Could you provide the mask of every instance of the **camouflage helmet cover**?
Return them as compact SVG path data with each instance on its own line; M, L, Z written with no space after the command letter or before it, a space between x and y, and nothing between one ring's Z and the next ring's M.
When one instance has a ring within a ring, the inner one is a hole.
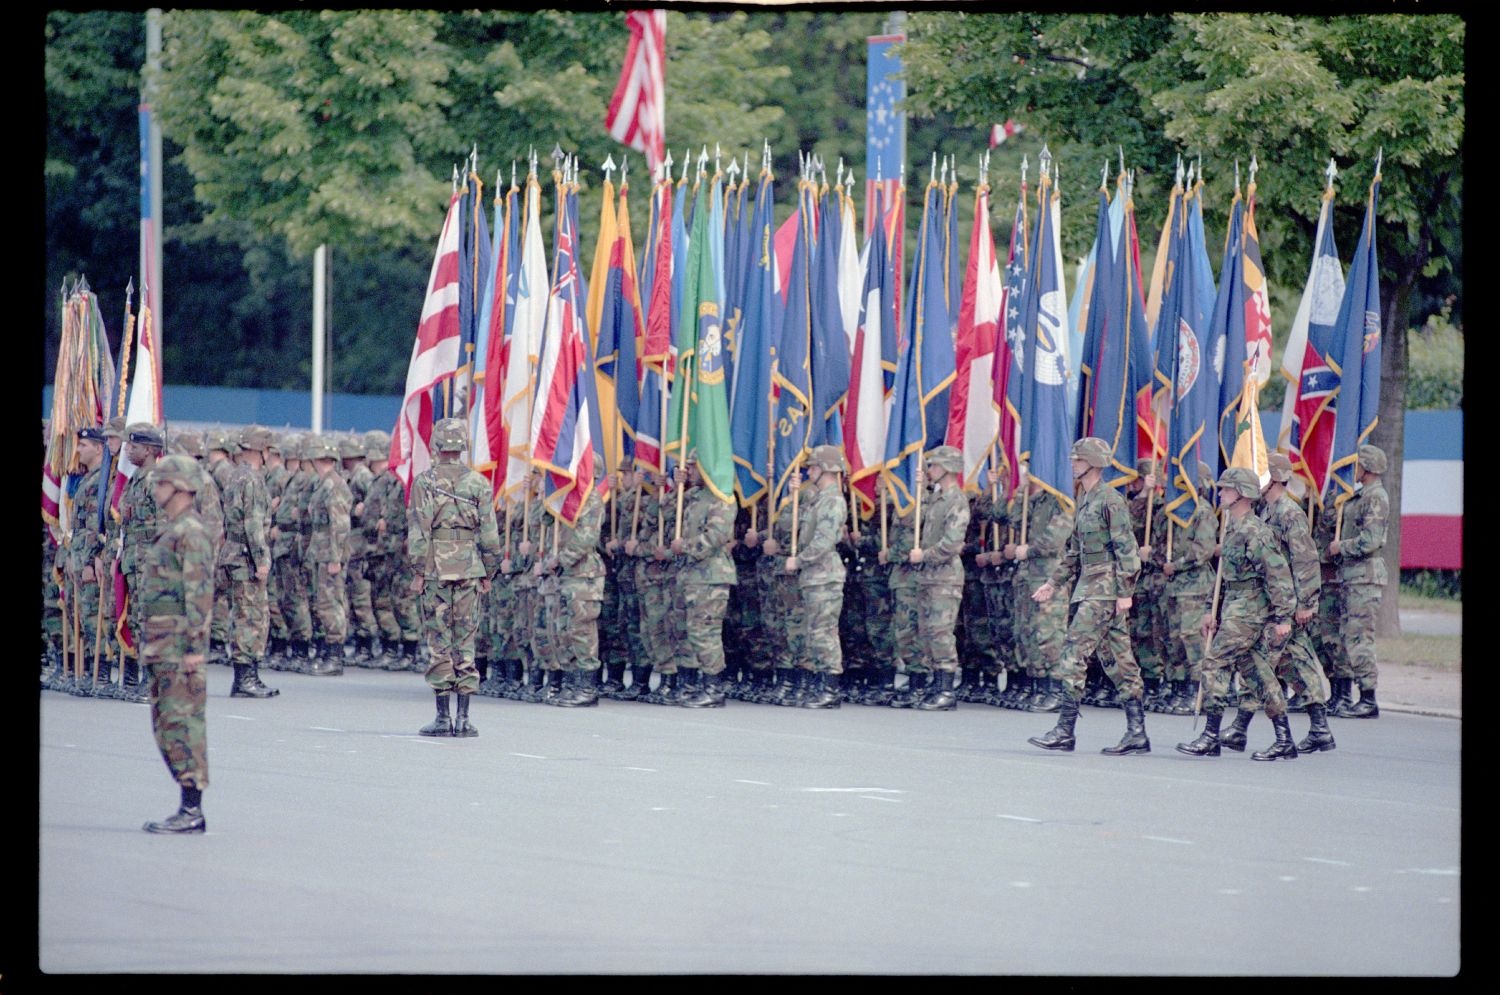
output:
M387 459L389 455L390 439L388 434L379 430L372 430L365 433L362 439L367 458L371 460Z
M821 445L814 448L809 455L809 465L816 467L826 472L841 473L845 471L842 449L834 445Z
M1258 476L1254 471L1243 467L1232 467L1225 470L1219 478L1217 485L1220 489L1227 489L1235 491L1245 498L1254 499L1260 496L1261 490Z
M963 456L961 450L953 446L943 445L926 454L925 461L928 466L945 470L952 473L959 474L963 473Z
M1384 474L1388 466L1387 456L1383 450L1371 444L1366 444L1359 447L1358 452L1358 464L1361 469L1377 475Z
M434 426L432 434L432 448L438 452L461 452L467 447L467 427L464 419L454 418L444 418Z
M1207 481L1214 480L1212 468L1206 462L1200 461L1198 464L1198 475L1200 480Z
M1144 457L1137 460L1136 467L1136 471L1140 476L1155 475L1157 471L1156 460L1149 457Z
M1284 483L1290 480L1292 473L1292 465L1288 456L1280 452L1270 452L1268 456L1268 468L1270 479L1274 482Z
M182 453L175 453L165 457L156 463L152 470L150 479L153 484L160 482L169 484L178 490L194 493L198 490L200 472L192 456Z
M263 451L274 443L274 433L269 429L255 425L243 427L238 436L238 445L243 450L256 450Z
M341 459L363 459L365 455L365 447L359 438L346 435L337 439L338 454Z
M339 460L339 446L334 439L323 436L313 436L304 443L304 458Z
M175 452L187 455L191 457L201 457L203 453L203 442L201 436L196 433L184 431L177 434L173 440Z
M1073 442L1069 458L1082 460L1092 468L1103 468L1110 464L1112 453L1111 447L1104 439L1090 436Z
M125 419L122 415L109 420L103 430L103 435L107 438L123 439L125 435L126 425Z

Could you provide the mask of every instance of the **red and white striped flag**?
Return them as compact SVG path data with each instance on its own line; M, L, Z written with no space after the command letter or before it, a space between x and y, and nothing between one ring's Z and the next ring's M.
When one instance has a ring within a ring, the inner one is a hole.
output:
M621 78L611 98L604 122L610 135L627 146L643 152L654 171L665 158L664 113L665 9L628 11L626 16L630 37Z
M964 452L963 487L971 492L978 489L980 471L991 454L999 429L999 415L991 401L993 390L992 370L997 341L1000 337L1001 304L1003 293L989 221L989 189L986 183L977 191L967 270L963 283L956 338L956 379L951 393L946 442Z
M1011 137L1024 129L1013 120L1008 119L1002 124L996 124L991 127L989 139L989 147L993 148L1003 143Z
M412 479L431 465L430 443L433 424L432 387L453 376L458 368L461 336L459 313L459 218L461 191L454 190L436 252L409 366L403 403L392 437L390 465L409 493Z

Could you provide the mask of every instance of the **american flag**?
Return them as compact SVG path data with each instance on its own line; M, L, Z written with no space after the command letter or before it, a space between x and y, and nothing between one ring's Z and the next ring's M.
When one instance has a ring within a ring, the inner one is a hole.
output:
M989 141L989 147L993 148L1003 143L1011 137L1021 132L1024 128L1011 119L1007 119L1003 124L994 124L990 130Z
M607 131L618 141L645 154L652 170L661 165L665 155L664 126L664 77L666 12L662 9L629 11L626 16L630 37L621 77L611 98L605 120Z

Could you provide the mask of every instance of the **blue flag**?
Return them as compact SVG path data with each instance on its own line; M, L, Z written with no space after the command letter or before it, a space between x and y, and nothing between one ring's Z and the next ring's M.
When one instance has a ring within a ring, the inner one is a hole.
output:
M465 190L460 202L459 277L459 316L461 341L459 383L466 377L465 368L474 362L480 336L479 329L483 307L485 283L492 269L492 247L482 203L482 182L476 173L470 172L466 179Z
M773 227L773 179L769 170L761 171L752 217L747 227L750 235L745 284L731 397L731 426L736 474L736 487L741 504L747 507L766 493L771 415L770 409L772 356L781 325L781 298L775 288L774 263L770 248Z
M1073 421L1067 401L1066 313L1067 307L1053 214L1056 196L1044 169L1039 191L1037 237L1032 247L1029 283L1022 319L1024 354L1022 385L1021 462L1027 466L1030 479L1052 492L1068 510L1074 506L1070 451L1073 434Z
M1349 276L1336 323L1335 354L1331 359L1341 380L1334 401L1334 427L1329 478L1334 502L1337 507L1354 495L1358 446L1365 444L1378 423L1381 362L1381 320L1378 259L1375 241L1377 209L1381 176L1378 169L1371 185L1360 240L1353 257Z
M1219 381L1217 404L1214 410L1214 435L1218 445L1206 446L1203 458L1217 476L1221 468L1227 466L1238 435L1236 419L1246 378L1246 348L1242 288L1243 199L1237 188L1231 207L1224 261L1219 278L1219 285L1210 328L1210 343L1214 372Z
M776 405L774 478L772 482L773 507L779 509L790 499L789 482L792 474L797 472L812 444L814 412L811 376L812 322L809 274L815 204L810 182L802 179L799 183L799 213L784 313L776 349L774 382L779 392Z
M840 195L823 190L818 208L818 237L813 250L813 271L810 293L812 313L811 354L814 422L811 429L810 446L826 444L842 445L843 435L839 408L848 392L850 373L849 343L844 328L839 296L839 241L841 220L839 216Z

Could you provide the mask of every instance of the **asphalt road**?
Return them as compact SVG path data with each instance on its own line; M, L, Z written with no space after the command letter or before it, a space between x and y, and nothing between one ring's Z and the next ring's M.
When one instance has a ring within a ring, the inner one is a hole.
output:
M1097 754L1123 732L1122 712L1084 708L1077 754L1048 755L1026 743L1050 718L969 705L947 714L847 706L831 713L742 704L696 711L617 702L570 710L479 697L472 707L480 738L433 740L413 735L431 716L431 697L418 675L349 670L341 679L266 673L284 694L267 702L228 698L229 668L211 667L205 836L153 837L139 827L176 809L177 793L151 741L147 706L40 694L39 968L50 973L806 973L1094 975L1451 975L1460 968L1460 721L1388 712L1376 721L1334 720L1336 751L1266 765L1232 753L1217 760L1186 758L1171 747L1194 734L1192 718L1147 715L1154 753L1119 759ZM1263 715L1250 727L1252 749L1273 738Z

